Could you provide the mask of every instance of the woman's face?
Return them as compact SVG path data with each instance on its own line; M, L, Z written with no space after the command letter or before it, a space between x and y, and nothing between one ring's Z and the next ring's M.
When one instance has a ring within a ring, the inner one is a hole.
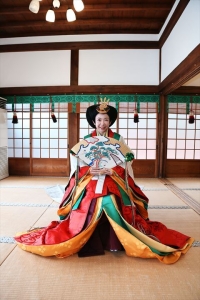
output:
M106 114L102 114L100 113L96 115L95 119L95 123L94 123L98 132L102 135L103 134L107 131L110 125L110 119L108 115Z

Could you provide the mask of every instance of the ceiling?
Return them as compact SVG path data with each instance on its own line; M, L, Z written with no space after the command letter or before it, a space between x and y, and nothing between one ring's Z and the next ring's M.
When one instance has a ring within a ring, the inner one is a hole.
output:
M84 10L80 12L76 12L76 21L70 23L66 19L66 12L68 8L73 8L73 0L60 0L60 8L54 9L56 18L54 23L47 22L45 19L46 13L52 6L53 0L41 0L39 12L36 14L32 13L29 9L30 0L0 0L0 38L24 37L45 36L79 35L112 34L159 34L173 7L176 1L174 0L97 0L83 0L85 6ZM168 26L165 31L169 34L176 22L187 5L189 0L180 0L174 12L169 21ZM198 73L197 77L192 78L189 82L185 83L186 86L199 86L200 78ZM164 35L163 33L161 41Z
M193 86L200 87L200 73L198 74L184 84L182 85L185 86Z
M68 22L66 19L66 12L67 8L73 8L73 0L60 0L60 8L54 9L56 17L55 23L52 23L45 21L45 16L48 9L52 7L52 0L44 0L40 1L40 11L36 14L29 11L29 5L31 0L0 0L0 38L15 37L40 36L59 35L104 34L159 34L159 33L175 2L175 0L141 0L143 1L135 0L101 0L97 1L93 0L83 0L85 7L83 11L76 13L76 21L72 22Z

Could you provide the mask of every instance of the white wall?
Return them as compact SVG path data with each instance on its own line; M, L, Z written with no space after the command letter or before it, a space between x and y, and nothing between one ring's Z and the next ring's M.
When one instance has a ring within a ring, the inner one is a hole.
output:
M79 53L79 85L159 85L159 50L155 49L140 49L130 50L125 49L123 50L81 50ZM5 53L0 53L0 87L17 87L40 86L49 86L70 85L70 51L38 51L34 52L27 52Z
M38 86L49 86L70 85L70 67L71 51L67 50L61 51L46 51L26 52L4 53L0 53L0 87L15 87Z
M155 49L143 49L127 50L81 50L79 53L79 85L159 85L159 50Z
M200 0L191 0L188 4L186 8L178 21L164 45L163 45L161 53L161 82L181 63L200 42Z

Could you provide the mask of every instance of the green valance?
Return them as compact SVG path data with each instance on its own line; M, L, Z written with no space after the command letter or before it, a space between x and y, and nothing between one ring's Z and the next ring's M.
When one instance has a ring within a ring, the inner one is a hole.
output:
M39 103L71 103L72 105L72 111L76 113L76 104L85 102L89 102L98 103L100 99L101 98L105 98L105 97L111 101L109 102L111 102L115 103L116 109L118 109L119 103L123 102L128 103L137 103L137 108L139 112L140 110L140 103L158 103L159 106L159 95L139 95L134 94L130 95L131 94L125 95L126 94L114 95L109 95L101 94L99 95L59 95L31 96L10 96L6 97L7 99L7 103L10 104L20 104L24 103L28 104L32 104L32 109L34 106L34 104Z
M53 106L56 103L72 103L72 112L77 112L77 103L86 103L90 102L94 103L98 103L100 98L106 98L110 100L110 103L114 103L117 111L119 107L119 103L129 103L133 105L133 103L137 104L137 109L140 113L140 107L142 103L157 103L159 112L159 103L160 95L132 94L113 94L109 95L103 94L98 95L90 94L88 95L56 95L34 96L7 96L6 98L8 104L32 104L32 111L34 111L34 104L39 103L52 103ZM197 96L173 95L167 95L167 106L168 112L177 113L189 113L191 107L198 115L200 112L200 96L196 95Z
M197 95L193 96L175 95L168 95L167 98L167 108L169 113L184 113L188 114L192 109L195 113L196 114L200 114L200 96Z

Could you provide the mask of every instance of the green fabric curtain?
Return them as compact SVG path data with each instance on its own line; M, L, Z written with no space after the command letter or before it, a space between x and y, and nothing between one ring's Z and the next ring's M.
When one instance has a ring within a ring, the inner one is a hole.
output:
M167 109L169 113L184 113L189 114L190 110L192 110L196 113L194 114L200 114L200 96L197 95L195 96L174 95L168 95L167 98Z
M102 99L106 98L115 103L116 108L117 110L120 102L133 103L133 102L137 103L137 107L139 112L140 110L140 103L158 103L159 106L159 95L126 95L122 94L120 95L55 95L47 96L49 95L43 96L8 96L6 97L8 105L9 104L17 104L21 103L32 104L32 109L34 106L34 104L39 103L71 103L72 105L72 111L76 113L76 104L86 102L91 102L98 103L101 97Z

